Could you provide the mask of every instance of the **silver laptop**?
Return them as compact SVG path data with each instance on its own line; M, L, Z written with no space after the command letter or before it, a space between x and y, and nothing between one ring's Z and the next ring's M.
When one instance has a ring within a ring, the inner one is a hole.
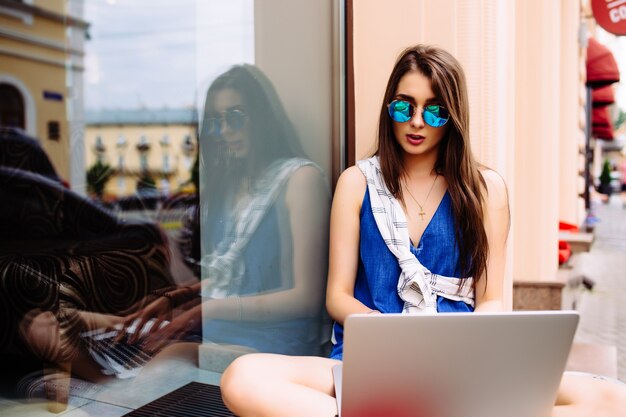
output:
M488 313L450 313L435 315L355 315L348 317L345 323L344 362L333 370L340 417L388 416L393 417L531 417L549 415L565 366L579 318L576 312L563 311Z

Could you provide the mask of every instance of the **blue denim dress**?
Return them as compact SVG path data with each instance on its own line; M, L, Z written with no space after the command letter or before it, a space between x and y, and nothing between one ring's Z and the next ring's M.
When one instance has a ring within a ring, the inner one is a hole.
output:
M397 285L401 270L396 257L388 249L378 229L372 212L369 194L366 189L360 213L360 238L359 263L354 292L355 298L370 308L385 313L402 313L403 302L397 293ZM411 251L423 265L435 274L451 277L460 277L459 255L454 230L454 220L450 196L447 191L435 213L423 234L417 247L411 244ZM438 296L437 303L437 312L473 312L473 307L461 301L454 301ZM330 357L341 360L343 353L343 327L335 322L334 327L335 342Z
M250 347L260 352L278 353L292 355L320 355L321 316L287 319L279 321L242 320L236 321L203 319L203 341L210 342L232 344ZM284 189L273 205L264 216L254 234L243 252L242 257L247 269L239 293L243 297L288 290L293 288L293 277L289 276L285 283L281 278L281 254L292 251L291 231L282 234L285 239L281 239L280 224L283 220L283 227L289 228L289 222L284 223L288 216L284 200ZM225 204L221 218L214 221L213 241L221 241L225 234L225 224L232 216L232 208ZM294 270L292 266L285 270Z

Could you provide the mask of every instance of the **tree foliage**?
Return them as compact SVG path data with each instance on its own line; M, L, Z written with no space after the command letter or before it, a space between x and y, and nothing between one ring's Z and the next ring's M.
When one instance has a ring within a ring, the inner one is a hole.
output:
M109 180L113 174L113 169L109 165L102 162L103 161L98 160L87 170L86 177L88 191L96 195L100 199L102 198L106 184Z
M615 129L619 129L622 124L626 121L626 112L619 108L619 112L616 120L614 125L615 127Z
M136 189L138 193L142 193L154 191L157 189L155 180L148 171L144 171L141 175L137 183Z
M600 182L600 192L609 195L611 194L611 168L609 160L605 158L603 165L601 173L599 178Z

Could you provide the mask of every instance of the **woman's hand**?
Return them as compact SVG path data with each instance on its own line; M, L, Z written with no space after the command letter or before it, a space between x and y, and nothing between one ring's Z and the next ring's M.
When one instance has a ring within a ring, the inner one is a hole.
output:
M202 321L202 308L200 303L192 308L179 315L168 324L160 329L155 325L151 328L147 337L143 340L142 345L143 349L150 353L155 353L171 342L182 339L190 331L198 329Z
M164 296L160 296L152 301L146 306L140 309L134 313L127 316L123 319L123 327L116 339L116 342L120 341L127 334L127 330L131 325L135 324L133 333L129 335L128 343L136 343L141 336L149 335L159 330L162 324L166 320L170 320L172 315L172 308L170 299ZM146 327L146 323L151 319L155 320L149 328Z

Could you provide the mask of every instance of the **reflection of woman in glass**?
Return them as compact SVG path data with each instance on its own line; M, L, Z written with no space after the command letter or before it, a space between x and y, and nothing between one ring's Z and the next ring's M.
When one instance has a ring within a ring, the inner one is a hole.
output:
M129 317L129 321L138 317L144 320L153 317L168 318L171 307L185 301L201 290L204 302L189 309L177 317L167 326L149 336L145 346L154 349L160 347L163 341L180 336L202 320L204 341L246 346L260 351L293 354L318 354L322 343L321 328L327 258L328 189L318 167L306 159L288 117L268 79L255 67L248 65L234 67L216 79L208 90L200 138L201 145L199 232L201 245L200 270L202 281L193 287L181 288L168 292L141 311Z

